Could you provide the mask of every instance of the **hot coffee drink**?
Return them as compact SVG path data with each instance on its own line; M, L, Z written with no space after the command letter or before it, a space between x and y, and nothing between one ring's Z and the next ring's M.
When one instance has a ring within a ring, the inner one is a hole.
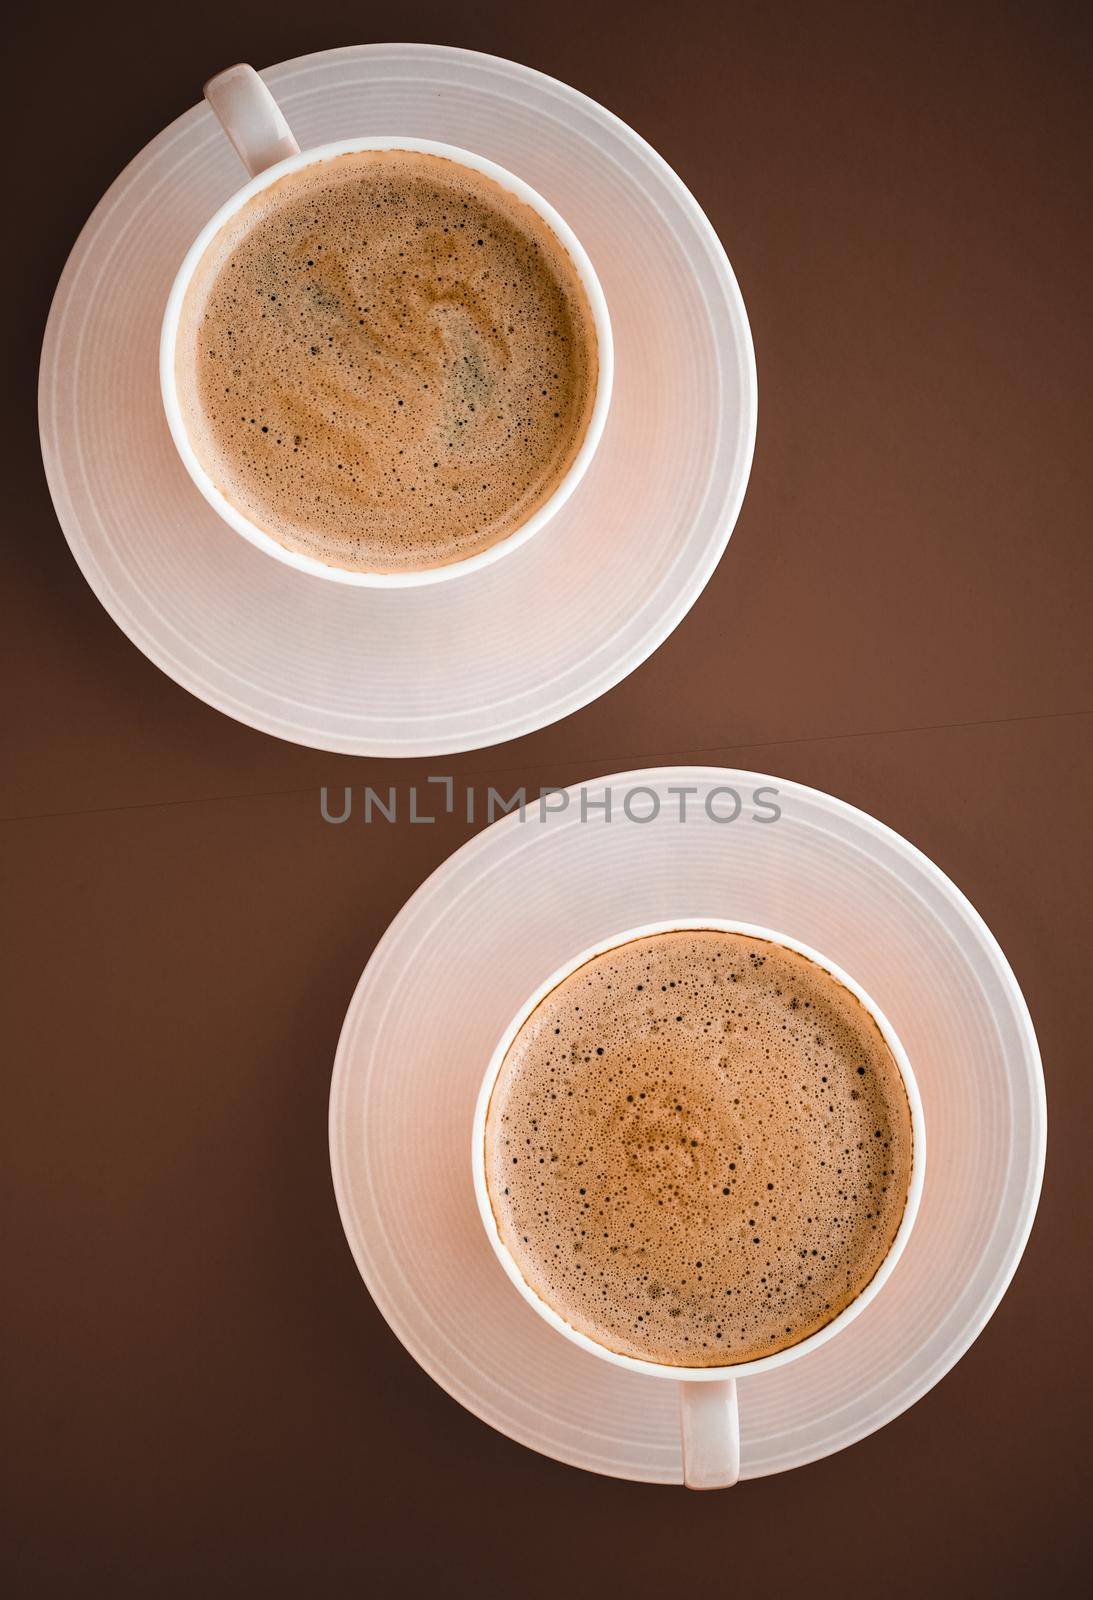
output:
M571 1326L612 1351L671 1366L702 1367L747 1362L792 1346L829 1323L866 1288L888 1253L903 1217L913 1167L911 1113L900 1069L872 1016L850 991L819 965L782 945L732 932L672 931L634 940L589 961L563 980L528 1017L505 1056L489 1102L485 1135L486 1182L500 1237L529 1286Z
M227 222L205 252L185 294L177 342L176 380L187 435L205 472L232 505L285 547L343 569L394 573L442 566L485 550L520 527L552 495L569 471L588 429L597 385L597 344L593 318L579 274L563 244L539 214L485 174L434 154L395 150L345 153L304 167L259 192Z

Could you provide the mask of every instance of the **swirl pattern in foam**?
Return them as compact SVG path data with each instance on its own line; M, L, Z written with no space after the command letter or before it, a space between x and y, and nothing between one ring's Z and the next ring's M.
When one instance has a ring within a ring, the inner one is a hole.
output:
M343 569L379 572L422 570L470 557L514 532L554 493L578 454L591 417L598 371L595 325L577 269L561 242L538 213L486 175L434 154L395 150L346 153L292 172L252 198L217 234L199 264L184 298L176 354L178 387L187 434L204 470L232 505L286 547Z
M530 1015L507 1053L489 1102L485 1135L486 1181L500 1236L528 1284L573 1327L615 1352L673 1366L711 1366L748 1361L796 1344L834 1319L869 1283L892 1245L905 1208L912 1163L911 1115L901 1073L875 1022L853 994L817 964L779 944L722 931L672 932L638 939L592 959L557 986Z

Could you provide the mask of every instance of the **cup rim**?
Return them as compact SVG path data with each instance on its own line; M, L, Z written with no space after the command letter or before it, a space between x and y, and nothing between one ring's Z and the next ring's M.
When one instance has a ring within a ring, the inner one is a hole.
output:
M159 371L162 402L174 444L192 481L222 520L254 546L293 569L350 586L376 588L411 588L448 580L486 567L527 542L563 507L583 477L602 438L613 387L614 367L613 337L607 303L596 271L576 234L554 207L524 180L497 163L461 147L434 140L395 135L375 135L329 142L306 148L258 173L222 204L197 235L182 260L167 299L160 335ZM577 455L551 495L518 528L481 552L439 567L391 573L354 571L331 565L285 547L231 504L204 470L190 442L178 398L175 376L175 354L183 301L196 267L218 231L255 195L288 174L346 153L393 149L441 156L485 174L532 208L560 240L574 264L588 300L597 341L597 380L592 412Z
M473 1119L471 1159L475 1198L486 1235L507 1276L528 1303L548 1324L582 1349L617 1366L653 1377L685 1382L709 1382L753 1375L783 1366L816 1349L847 1327L878 1294L902 1255L915 1222L924 1186L926 1154L924 1115L918 1085L904 1047L884 1012L860 984L828 957L794 937L757 924L714 917L664 919L630 927L587 947L552 973L518 1009L494 1048L479 1090ZM887 1255L857 1297L828 1323L794 1345L754 1360L700 1368L674 1367L615 1352L570 1325L527 1283L499 1234L486 1183L484 1146L486 1118L493 1088L510 1045L531 1014L553 989L592 958L637 939L666 932L703 930L736 933L777 943L815 962L852 993L875 1021L897 1064L909 1102L912 1131L911 1177L902 1218Z

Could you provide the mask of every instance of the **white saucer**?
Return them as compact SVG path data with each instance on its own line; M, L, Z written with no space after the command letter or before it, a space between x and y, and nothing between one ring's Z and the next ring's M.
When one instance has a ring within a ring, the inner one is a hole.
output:
M987 927L958 889L920 852L877 820L817 790L752 773L696 768L636 772L588 783L590 800L608 783L615 796L611 823L594 810L582 824L576 788L568 811L541 822L536 810L502 819L465 845L427 880L392 923L365 970L347 1014L334 1067L330 1124L332 1170L342 1220L358 1266L383 1315L414 1358L457 1400L512 1439L575 1466L637 1481L681 1482L675 1386L623 1371L563 1341L512 1289L486 1241L472 1190L469 1142L476 1093L496 1039L527 995L573 953L632 925L670 917L715 915L774 927L818 949L855 977L882 1007L905 1044L922 1092L930 1152L921 1210L905 1254L876 1300L844 1332L800 1362L740 1382L743 1476L755 1477L807 1463L862 1439L924 1395L967 1350L998 1304L1023 1253L1039 1195L1047 1136L1044 1085L1033 1027L1015 978ZM715 824L704 815L704 795L721 784L735 787L745 804L737 822ZM657 820L631 823L621 812L621 796L639 784L654 788L663 805ZM777 788L784 815L772 823L749 821L749 796L764 783ZM698 786L682 825L670 785Z
M559 209L590 253L609 301L616 346L615 390L605 435L588 475L564 510L526 546L486 569L431 587L392 591L338 585L282 567L230 531L201 499L174 452L159 398L156 368L159 328L170 284L196 232L247 176L207 107L192 109L151 142L122 173L91 217L66 265L49 318L40 376L40 424L47 477L61 524L88 582L116 622L163 671L222 712L281 738L342 753L403 756L461 751L507 740L559 719L604 693L651 654L693 605L725 547L745 492L756 426L756 379L750 331L734 276L711 226L679 179L633 131L579 92L517 64L449 47L377 44L326 52L276 66L263 73L303 147L360 134L411 134L468 147L521 175Z

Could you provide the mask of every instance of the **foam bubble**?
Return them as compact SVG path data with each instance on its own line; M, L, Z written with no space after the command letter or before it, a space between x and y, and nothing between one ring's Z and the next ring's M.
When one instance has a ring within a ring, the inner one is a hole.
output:
M486 1179L500 1234L526 1280L568 1323L614 1351L672 1365L707 1366L750 1360L789 1347L833 1320L871 1280L892 1244L905 1208L912 1158L910 1111L900 1071L875 1023L853 995L814 962L770 942L710 930L656 935L619 947L577 969L536 1008L507 1053L490 1101L486 1127Z
M587 431L596 385L596 342L590 307L571 257L537 213L483 174L434 155L394 151L344 154L289 175L256 196L220 231L204 255L184 298L175 367L188 434L202 466L231 503L287 547L344 568L377 571L419 570L468 557L511 533L548 499L567 472Z

